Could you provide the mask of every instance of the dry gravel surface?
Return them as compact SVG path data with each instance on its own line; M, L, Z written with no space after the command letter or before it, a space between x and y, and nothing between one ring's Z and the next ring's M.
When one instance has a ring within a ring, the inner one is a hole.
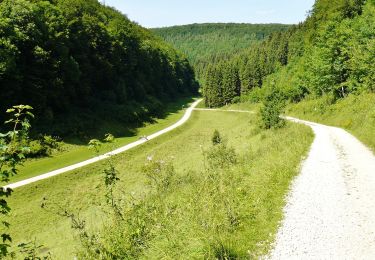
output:
M287 199L287 204L284 210L284 219L277 234L273 249L267 259L375 259L375 158L373 153L353 136L342 129L286 117L286 119L299 123L306 124L312 128L316 136L308 156L302 165L301 173L294 181Z

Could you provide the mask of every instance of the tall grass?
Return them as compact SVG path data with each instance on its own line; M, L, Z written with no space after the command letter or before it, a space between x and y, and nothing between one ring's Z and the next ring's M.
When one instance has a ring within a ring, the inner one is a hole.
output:
M102 258L154 259L219 258L223 259L256 257L264 254L268 249L282 217L282 209L285 203L284 199L292 179L297 173L302 157L308 150L313 138L311 130L304 126L288 124L282 129L263 130L257 127L257 119L254 115L242 113L195 111L191 120L183 127L133 150L112 159L119 178L113 190L115 201L121 210L122 219L111 213L107 202L103 171L108 168L105 162L96 164L80 170L22 188L17 193L11 202L14 206L13 217L15 239L23 241L33 238L45 246L42 250L50 251L53 257L60 259L71 258L79 252L80 257L97 259ZM78 242L81 232L74 232L70 229L71 221L40 209L40 203L43 197L48 198L51 211L58 211L60 206L75 214L76 219L85 220L85 231L89 235L89 250ZM219 130L222 142L212 145L212 135L215 129ZM28 194L29 201L22 199Z
M316 99L305 100L297 104L289 105L286 114L298 117L302 119L310 120L325 124L344 128L360 139L363 143L367 145L375 152L375 94L373 93L369 94L351 95L343 99L335 100L328 96Z

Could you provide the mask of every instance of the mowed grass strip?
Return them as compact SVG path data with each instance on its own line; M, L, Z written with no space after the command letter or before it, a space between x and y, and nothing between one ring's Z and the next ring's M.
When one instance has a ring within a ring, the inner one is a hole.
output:
M12 177L11 181L15 182L43 174L55 170L81 162L94 157L95 155L89 150L87 145L83 145L67 143L63 143L61 149L58 151L53 152L51 156L42 158L32 159L25 162L24 166L21 166L18 174ZM116 137L114 143L110 144L104 144L100 149L100 154L103 154L112 150L136 141L142 136L147 136L165 128L177 122L183 115L185 111L185 108L189 106L192 99L190 98L183 98L167 105L166 112L167 110L166 116L162 118L154 118L154 123L146 123L144 126L134 129L134 134L126 134L121 137ZM111 123L110 128L115 128L117 132L124 128L124 126L117 126ZM102 128L106 126L96 126Z
M183 126L167 134L114 158L115 167L119 170L121 180L118 186L122 192L131 193L135 196L147 190L146 177L142 169L148 157L172 162L181 181L180 186L176 186L173 196L167 197L182 208L195 191L206 188L200 181L205 162L202 151L210 149L212 134L216 128L228 141L228 146L233 147L238 155L239 163L231 169L232 174L228 175L239 180L235 194L241 194L232 199L238 200L238 211L241 216L241 225L229 234L223 233L235 255L244 257L259 255L267 251L282 217L282 210L291 181L299 172L299 166L303 157L307 152L313 139L312 131L307 127L289 123L282 129L263 131L258 128L256 116L251 114L222 112L194 111L191 119ZM14 244L35 240L37 244L44 245L43 252L49 251L55 259L72 259L79 248L79 243L70 227L69 221L58 216L52 212L45 211L40 206L43 198L47 198L52 211L60 207L76 212L85 219L92 230L97 230L105 220L103 212L104 183L102 171L105 167L105 161L81 169L17 189L9 201L13 211L9 220L12 225L10 231L14 239ZM203 235L201 227L189 215L182 212L174 222L168 224L173 230L173 236L178 243L174 245L166 240L165 235L160 234L150 241L148 249L143 253L143 258L199 258L204 257L207 246L204 239L208 234Z

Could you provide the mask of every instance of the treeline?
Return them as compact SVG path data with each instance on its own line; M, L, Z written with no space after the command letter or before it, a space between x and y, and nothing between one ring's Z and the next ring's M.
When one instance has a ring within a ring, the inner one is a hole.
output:
M264 42L257 44L237 55L233 55L230 59L223 59L210 66L205 75L204 94L206 98L206 105L212 107L219 106L238 101L240 96L257 101L269 93L280 92L285 100L297 102L309 95L315 96L330 95L335 99L346 97L349 93L356 93L364 91L375 91L375 70L373 65L375 61L375 1L353 0L338 0L334 1L322 0L317 0L306 21L291 28L286 32L274 33Z
M74 134L94 128L100 123L109 119L126 124L133 124L141 122L152 116L162 113L162 102L174 99L181 96L197 92L198 88L193 71L186 58L178 53L174 49L147 30L132 22L121 13L112 8L101 5L97 0L53 0L49 1L3 0L0 4L0 111L14 104L28 104L34 107L37 121L33 123L39 131L61 135Z
M224 59L210 65L205 69L204 80L205 84L203 90L207 106L212 107L216 107L236 101L241 94L246 93L255 88L262 86L266 76L272 74L278 66L286 65L288 62L288 55L289 51L288 40L291 33L274 33L267 40L261 43L255 44L250 48L238 54L233 56L229 59Z
M195 24L162 28L152 29L153 31L185 54L193 64L199 79L202 79L208 65L219 60L231 57L235 53L247 48L253 44L261 41L265 39L274 32L287 31L290 26L281 24L245 24L223 23L208 23L206 24Z

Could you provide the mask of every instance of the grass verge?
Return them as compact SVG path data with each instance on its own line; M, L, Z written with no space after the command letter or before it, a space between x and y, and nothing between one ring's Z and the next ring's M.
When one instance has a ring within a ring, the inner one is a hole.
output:
M359 95L351 95L344 99L334 102L328 97L324 97L317 99L303 101L297 104L288 105L286 113L287 115L294 116L303 119L334 126L340 127L346 129L374 151L375 151L375 94L363 94Z
M63 143L60 149L48 157L33 159L28 160L20 169L18 174L12 178L12 182L15 182L29 178L68 166L94 157L93 152L89 150L87 145L67 143ZM192 99L190 98L184 98L172 103L168 104L166 110L167 112L165 117L161 118L155 118L153 123L148 123L141 127L128 132L128 133L121 137L117 137L113 144L104 144L100 149L100 153L103 154L117 148L138 140L142 136L149 135L167 127L178 121L183 115L185 111L182 107L187 108ZM112 124L110 128L117 132L121 131L125 127Z
M140 198L147 190L148 182L144 172L144 167L147 157L151 156L156 160L170 161L173 165L176 174L169 195L164 197L163 203L174 206L173 217L158 214L156 220L160 225L154 226L152 236L137 257L146 259L213 258L223 256L223 252L239 258L244 257L254 257L264 254L268 249L282 217L282 209L285 204L284 199L292 179L298 173L301 160L308 150L313 138L312 130L302 125L289 124L283 129L263 131L257 127L256 116L251 114L222 112L194 111L191 120L181 127L163 136L114 158L114 163L119 172L120 182L118 186L121 191ZM40 204L43 198L48 198L52 212L58 206L77 213L87 221L92 232L99 229L107 221L103 214L104 202L103 198L104 188L102 171L105 167L105 161L81 169L17 189L9 202L13 209L9 220L12 225L10 231L14 238L14 244L35 240L44 246L41 250L45 252L49 251L55 259L71 259L80 246L70 227L69 221L41 208ZM211 136L216 128L228 141L228 147L233 147L237 156L237 163L220 171L220 190L224 190L223 197L212 196L205 180L206 163L204 151L211 149ZM218 229L214 228L228 222L228 214L224 201L232 201L237 223L233 228ZM120 243L126 235L117 230L108 230L118 236ZM201 219L208 219L208 223L215 223L211 229ZM197 212L202 218L194 217Z

